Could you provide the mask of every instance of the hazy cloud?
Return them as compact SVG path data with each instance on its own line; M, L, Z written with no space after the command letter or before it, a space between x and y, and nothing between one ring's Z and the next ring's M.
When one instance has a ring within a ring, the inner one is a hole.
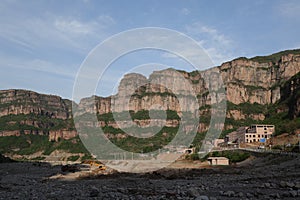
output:
M215 28L205 25L201 23L197 22L190 25L186 26L186 29L187 33L197 40L199 45L203 47L209 55L215 64L218 65L224 62L233 58L233 57L230 52L234 51L233 50L233 41L226 36Z
M54 63L51 62L46 60L38 59L31 59L33 60L24 59L13 57L1 56L0 59L0 66L5 67L13 68L22 70L26 70L40 72L44 72L53 74L66 77L67 78L74 78L76 74L76 70L77 66L72 66L68 65L68 66L62 64Z
M189 15L190 14L190 10L187 8L182 8L180 12L181 14L185 15Z

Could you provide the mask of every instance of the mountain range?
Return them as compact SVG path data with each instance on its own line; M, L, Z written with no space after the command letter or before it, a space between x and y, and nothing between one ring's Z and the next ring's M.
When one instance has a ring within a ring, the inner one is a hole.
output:
M99 125L107 136L116 143L123 144L125 148L138 150L134 145L134 139L123 132L115 121L112 111L120 115L125 112L130 111L131 119L140 126L145 126L153 122L150 126L159 126L164 120L159 113L152 115L148 112L156 105L160 105L166 112L166 124L157 136L163 137L166 144L173 137L177 130L184 112L183 108L188 108L193 102L186 97L191 95L191 88L196 97L198 112L200 119L194 144L199 144L208 130L211 114L211 107L218 98L222 100L227 99L227 106L225 123L221 137L241 126L245 126L255 123L267 123L276 125L276 135L285 134L298 134L300 129L300 49L295 50L288 50L266 56L259 56L251 58L241 57L204 71L185 72L180 70L170 69L159 71L154 71L148 78L140 74L134 73L125 75L120 83L117 94L109 97L94 96L81 99L79 103L53 95L41 94L32 91L13 89L0 91L0 137L0 144L6 143L0 146L0 153L32 153L36 151L47 151L41 145L33 146L34 137L42 137L43 144L47 144L48 151L60 148L69 141L68 146L70 142L80 143L73 119L72 106L77 110L76 115L91 113L98 115ZM205 77L212 77L217 70L223 80L227 98L214 97L209 91L205 81ZM149 142L143 150L148 151L159 147L156 138ZM173 90L158 84L150 84L154 80L162 81L166 85L174 85ZM120 102L129 98L129 105L117 104L116 97ZM150 133L152 129L148 125L145 129L145 134ZM190 84L182 84L181 75ZM123 119L122 126L126 128L127 121ZM31 149L26 152L24 149Z

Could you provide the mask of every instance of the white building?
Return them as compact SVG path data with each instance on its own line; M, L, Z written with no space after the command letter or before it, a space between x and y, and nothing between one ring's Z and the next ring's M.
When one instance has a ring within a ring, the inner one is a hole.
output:
M273 134L275 131L275 127L274 125L256 124L255 125L251 125L250 127L246 129L245 134L245 143L260 142L264 141L264 142L271 138Z
M254 124L248 127L241 127L237 129L237 131L232 132L228 134L225 138L225 142L227 142L227 144L238 143L246 143L261 142L265 142L271 138L275 131L275 127L274 125L260 124Z
M210 163L210 165L229 165L229 159L225 157L209 157L208 160Z

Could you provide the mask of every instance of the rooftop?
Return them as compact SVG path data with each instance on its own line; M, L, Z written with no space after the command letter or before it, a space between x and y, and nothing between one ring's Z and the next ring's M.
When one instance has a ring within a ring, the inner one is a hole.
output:
M224 157L209 157L208 160L216 159L219 160L228 160L228 158Z

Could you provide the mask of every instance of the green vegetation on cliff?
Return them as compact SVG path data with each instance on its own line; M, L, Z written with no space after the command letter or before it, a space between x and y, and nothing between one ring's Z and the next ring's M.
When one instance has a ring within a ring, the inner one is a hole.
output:
M140 110L136 112L135 112L132 110L130 110L129 113L130 114L129 116L127 111L126 111L115 113L111 113L113 112L102 114L98 114L97 117L99 121L112 122L114 122L116 118L117 119L124 121L127 120L145 120L150 119L150 112L151 114L151 118L154 119L165 119L163 118L166 114L166 119L169 120L179 120L181 119L177 113L176 111L170 110L163 111L161 110Z
M287 106L284 102L280 102L275 104L267 105L245 103L237 105L227 102L228 110L237 110L241 111L241 113L246 115L246 119L235 120L232 118L226 118L225 122L225 126L231 125L233 128L229 130L224 130L221 136L224 137L227 133L231 132L239 127L244 126L248 126L252 124L271 124L275 125L275 135L279 135L283 133L291 133L295 130L300 128L300 118L295 118L291 119L287 110ZM262 114L266 118L263 120L257 120L253 119L253 114Z
M61 140L57 142L52 142L48 140L48 136L42 135L22 135L20 136L12 136L0 137L0 154L3 153L13 153L21 155L29 155L39 151L43 152L44 155L49 155L55 150L64 150L71 153L85 153L86 155L90 155L90 154L86 149L79 138L80 137L76 137L72 139L68 140Z
M300 128L300 99L299 85L300 81L300 73L290 78L299 68L298 64L293 62L299 60L297 56L287 58L284 66L287 71L283 72L281 56L291 54L300 54L300 49L284 51L267 56L258 56L250 59L242 58L245 62L235 62L243 69L236 71L235 67L227 63L222 72L229 79L227 83L236 84L240 87L232 87L232 92L227 84L228 94L234 102L241 102L238 105L228 102L224 129L222 133L222 137L241 126L248 126L255 123L275 124L276 128L276 135L283 133L290 133ZM73 130L74 126L71 111L71 101L62 99L56 96L39 94L31 91L19 90L5 90L0 92L0 109L2 117L0 117L0 135L21 134L20 137L12 136L0 137L0 152L14 152L20 154L28 154L41 151L48 155L56 149L61 149L79 153L86 151L78 137L70 140L61 140L57 142L49 142L48 135L50 131ZM144 85L139 88L131 98L134 107L150 107L151 102L161 102L170 101L169 108L174 108L174 110L160 111L156 110L145 110L125 111L117 113L108 113L95 115L87 113L80 117L80 122L91 123L90 117L97 117L103 127L103 131L108 135L112 142L129 151L138 152L148 152L157 149L171 141L179 129L178 123L182 122L186 125L192 125L194 114L186 112L178 113L175 110L180 110L179 101L183 98L194 98L187 95L186 90L182 86L182 95L176 95L166 90L161 92L153 87ZM201 125L198 130L204 132L197 134L193 144L198 148L205 136L205 131L211 122L211 106L206 104L213 98L202 84L203 80L197 70L190 73L178 70L191 82L198 92L197 97L202 106L199 109ZM146 127L139 129L123 129L116 128L115 119L121 121L132 120L137 124L146 125L150 118L156 119L157 124L153 127ZM97 100L97 112L107 112L110 106L109 98L102 102L100 96ZM157 134L146 139L134 137L124 133L128 131L149 135L158 132ZM169 121L167 126L158 131L158 122L166 117ZM249 60L267 64L251 66ZM252 68L251 76L243 76ZM84 107L88 102L78 105L84 111ZM276 103L261 105L275 101L273 99L280 99ZM251 105L250 101L257 101L263 104L255 103ZM57 138L60 133L51 133ZM154 76L160 76L160 72L156 72ZM15 113L32 113L30 114L21 114L15 115ZM225 74L229 68L231 74ZM190 101L184 101L188 107ZM173 80L165 80L171 83ZM89 111L93 107L87 107ZM175 83L180 85L181 81Z
M64 119L51 118L47 116L39 115L31 113L32 114L28 114L8 115L0 117L0 131L12 131L16 130L20 131L21 135L25 130L34 131L43 131L46 133L51 130L70 129L68 130L74 129L73 119L62 120Z
M119 134L118 136L112 137L111 136L110 141L114 143L116 145L124 150L131 152L140 153L142 152L145 153L157 150L168 144L174 137L177 133L178 131L178 127L164 127L160 129L160 127L150 127L134 129L126 129L126 134L123 130L110 127L107 126L103 128L103 130L106 135L112 134L114 135ZM146 134L154 135L148 137L142 138L132 136L127 133L136 134L137 130L139 134L143 134L148 135ZM156 133L155 135L152 134Z
M290 54L300 54L300 49L296 49L292 50L289 50L283 51L266 56L258 56L251 58L250 59L250 60L255 61L261 63L265 63L270 62L275 63L279 62L282 56Z

